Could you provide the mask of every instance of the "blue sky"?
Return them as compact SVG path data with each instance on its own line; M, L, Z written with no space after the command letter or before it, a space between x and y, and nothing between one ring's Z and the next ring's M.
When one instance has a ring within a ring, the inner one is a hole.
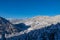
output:
M4 17L17 18L30 17L40 15L49 15L47 16L59 15L60 13L60 0L0 0L0 16Z

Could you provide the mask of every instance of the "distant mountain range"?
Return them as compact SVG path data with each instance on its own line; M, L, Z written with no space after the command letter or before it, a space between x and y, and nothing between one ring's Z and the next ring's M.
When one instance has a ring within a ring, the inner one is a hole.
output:
M11 20L7 19L6 19L2 17L0 17L0 39L5 40L5 39L8 40L60 40L60 33L59 35L60 31L60 15L56 15L58 16L37 16L32 18L22 19L9 19Z
M60 15L56 15L58 16L37 16L30 18L24 19L26 20L22 19L11 19L10 22L14 24L25 23L23 24L30 25L31 27L35 27L32 29L37 29L43 27L48 26L52 24L56 24L60 22Z

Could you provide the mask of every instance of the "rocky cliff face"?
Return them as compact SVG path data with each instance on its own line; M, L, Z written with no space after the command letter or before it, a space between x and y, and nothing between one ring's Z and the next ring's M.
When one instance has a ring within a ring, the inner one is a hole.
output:
M4 18L0 17L0 36L2 36L2 34L5 34L5 36L9 35L13 33L13 34L19 31L18 30L18 29L15 28L14 25Z

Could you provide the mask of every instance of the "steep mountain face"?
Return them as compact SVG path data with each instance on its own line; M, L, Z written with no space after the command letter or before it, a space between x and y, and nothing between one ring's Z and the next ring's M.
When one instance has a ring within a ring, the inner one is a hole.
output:
M0 36L2 36L2 34L5 34L5 36L9 35L13 33L13 34L19 31L18 30L18 29L15 28L14 25L4 18L0 17Z

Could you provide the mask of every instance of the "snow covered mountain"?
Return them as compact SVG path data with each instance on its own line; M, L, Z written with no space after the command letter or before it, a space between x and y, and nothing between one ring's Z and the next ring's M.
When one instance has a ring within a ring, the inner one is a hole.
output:
M17 19L20 21L14 20L12 21L16 21L14 22L11 21L13 20L9 20L14 24L16 24L23 23L27 25L32 25L30 26L34 28L32 29L37 29L43 27L48 26L52 24L58 24L56 23L60 22L60 15L56 15L58 16L36 16L32 18L30 18L23 20L24 19L21 20Z
M60 15L57 15L57 16L37 16L32 18L28 18L28 19L11 19L9 21L3 18L2 17L0 18L1 19L0 22L1 22L1 25L3 25L1 26L2 28L4 28L4 31L3 31L3 29L2 30L3 32L0 33L3 33L5 31L6 33L4 33L5 35L6 40L60 40ZM7 33L9 34L7 35ZM9 25L7 26L7 25ZM4 20L5 20L5 21ZM10 22L9 21L10 21ZM3 26L3 27L2 26ZM2 35L2 34L1 34ZM2 38L3 38L3 37Z

